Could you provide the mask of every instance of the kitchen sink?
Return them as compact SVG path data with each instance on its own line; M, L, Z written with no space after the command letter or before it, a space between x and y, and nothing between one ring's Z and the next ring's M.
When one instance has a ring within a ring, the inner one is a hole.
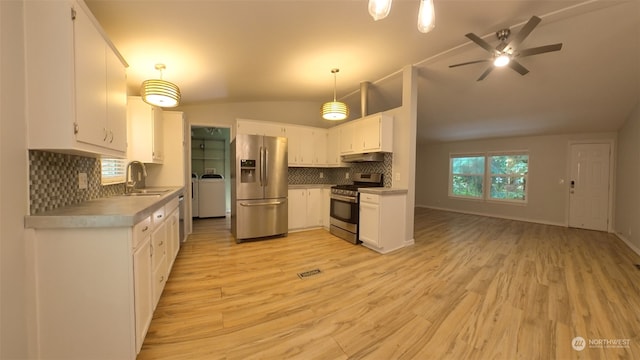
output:
M123 194L118 195L118 196L133 197L159 197L172 190L170 189L136 189L131 192L130 192Z
M149 193L131 192L133 193L128 193L120 195L121 196L137 196L154 197L159 197L163 194L159 193Z
M132 195L134 196L139 195L161 195L167 192L171 191L171 189L136 189L126 195Z

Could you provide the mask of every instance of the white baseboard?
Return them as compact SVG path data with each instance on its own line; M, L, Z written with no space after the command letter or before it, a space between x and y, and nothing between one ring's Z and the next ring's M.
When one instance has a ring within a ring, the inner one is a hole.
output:
M446 211L466 214L482 216L511 220L542 224L547 225L566 227L569 226L565 223L552 222L534 219L515 217L506 216L486 213L465 211L454 209L439 207L430 206L424 205L416 205L416 207L425 208L436 210Z
M637 254L640 255L640 248L639 248L635 245L621 233L613 233L621 240L633 251Z

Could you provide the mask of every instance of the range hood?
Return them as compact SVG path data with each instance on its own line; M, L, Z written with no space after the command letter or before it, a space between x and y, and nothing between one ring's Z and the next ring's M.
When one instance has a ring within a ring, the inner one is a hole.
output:
M384 153L380 152L372 152L370 153L360 153L356 154L342 155L342 161L347 163L364 162L384 162Z

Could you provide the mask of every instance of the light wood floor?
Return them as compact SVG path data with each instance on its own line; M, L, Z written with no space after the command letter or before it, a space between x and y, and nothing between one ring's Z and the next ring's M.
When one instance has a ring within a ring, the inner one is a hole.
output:
M640 258L612 234L422 209L416 209L415 245L386 255L380 255L361 246L354 246L321 230L293 233L284 238L238 244L232 240L226 220L201 220L195 222L195 231L181 249L153 319L139 359L570 359L640 359L640 271L634 267ZM586 348L579 352L572 348L572 339L579 336L586 340ZM318 268L321 274L301 279L297 273ZM601 339L617 341L621 348L604 347Z

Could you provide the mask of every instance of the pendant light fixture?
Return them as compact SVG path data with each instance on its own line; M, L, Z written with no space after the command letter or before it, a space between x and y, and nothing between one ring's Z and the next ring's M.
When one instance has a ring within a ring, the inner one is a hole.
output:
M368 7L369 14L372 16L375 21L383 19L388 16L391 8L392 0L369 0Z
M417 25L418 30L423 33L426 33L432 30L435 26L435 16L433 0L420 0ZM391 7L392 0L369 0L368 7L369 14L372 16L375 21L383 19L389 15Z
M175 107L179 105L181 94L179 88L174 84L162 79L162 71L166 69L165 64L156 64L154 68L160 72L160 79L152 79L143 81L141 85L141 91L140 89L142 100L151 105L162 107Z
M336 101L336 79L339 69L335 68L330 71L334 74L334 92L333 101L324 103L321 109L321 113L323 118L327 120L335 120L333 121L343 120L347 118L349 114L349 109L345 103Z
M419 32L426 33L432 30L435 26L435 18L434 5L433 0L420 0L420 4L418 16L418 21L417 25Z

